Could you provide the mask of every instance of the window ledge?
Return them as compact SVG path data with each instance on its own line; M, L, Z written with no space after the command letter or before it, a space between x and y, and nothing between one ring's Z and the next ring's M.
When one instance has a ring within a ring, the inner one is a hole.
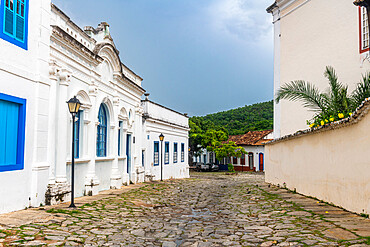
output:
M87 163L91 161L91 159L82 158L80 159L75 159L75 164ZM72 163L71 160L67 160L67 164L71 164Z
M122 156L117 158L119 159L117 160L124 160L128 157L126 156Z
M111 161L115 159L114 157L96 157L95 160L97 162L107 161Z

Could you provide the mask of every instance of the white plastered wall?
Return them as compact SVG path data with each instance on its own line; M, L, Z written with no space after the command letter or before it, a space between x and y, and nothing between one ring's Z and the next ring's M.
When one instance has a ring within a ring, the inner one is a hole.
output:
M354 6L352 1L345 1L329 0L325 1L315 0L299 0L295 1L280 1L280 9L274 11L275 17L275 91L279 86L294 80L304 80L313 83L323 91L328 88L328 82L323 74L326 66L334 67L341 81L349 85L349 93L353 90L363 74L370 70L370 64L368 60L364 61L359 52L359 20L358 7ZM306 121L312 118L313 113L302 107L301 103L282 100L280 104L275 106L274 126L275 130L275 138L307 128ZM279 125L281 130L279 135Z

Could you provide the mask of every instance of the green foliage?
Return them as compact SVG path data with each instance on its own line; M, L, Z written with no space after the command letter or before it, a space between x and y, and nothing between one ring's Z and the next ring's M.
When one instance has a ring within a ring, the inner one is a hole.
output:
M327 65L324 75L328 80L329 84L329 88L328 92L323 93L314 85L308 82L300 80L301 81L293 81L282 86L278 91L276 97L276 101L278 102L283 99L286 99L292 101L301 101L305 107L310 109L316 113L312 120L307 121L307 124L311 127L318 127L347 117L368 97L370 97L370 75L369 73L363 76L362 81L358 83L356 89L349 95L347 86L339 82L335 70L331 67Z
M228 171L231 172L235 172L234 166L232 164L228 164Z
M221 130L231 135L235 135L244 134L250 131L264 130L273 129L273 101L269 101L267 102L259 103L230 110L207 115L200 117L192 117L189 119L203 130L212 129Z
M191 152L196 156L199 156L202 148L208 149L206 151L214 152L218 160L221 160L226 157L233 157L231 156L239 157L245 152L243 148L238 146L233 142L227 142L228 138L228 135L224 128L216 126L210 122L199 119L195 119L196 123L189 119L189 124L191 128L189 135L189 140Z
M214 147L208 147L207 150L215 152L216 158L216 159L221 160L224 158L229 157L241 157L242 154L246 154L245 149L239 146L236 146L235 142L228 141L230 142L227 143L225 142L218 145Z
M207 148L208 151L214 151L215 148L222 145L222 142L227 141L228 137L227 133L221 130L209 129L203 134L202 145L203 147Z
M206 148L207 150L215 153L217 159L221 160L226 157L239 157L245 152L243 148L238 146L233 142L226 142L230 133L230 135L244 134L249 131L273 129L273 102L269 101L226 111L208 115L201 117L194 116L189 119L190 132L189 133L189 146L192 154L196 156L200 155L202 148Z

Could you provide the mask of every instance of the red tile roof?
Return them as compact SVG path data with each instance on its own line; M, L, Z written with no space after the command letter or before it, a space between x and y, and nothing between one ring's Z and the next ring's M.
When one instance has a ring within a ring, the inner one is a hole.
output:
M269 134L273 132L273 130L265 130L263 131L251 131L243 135L239 135L229 136L229 137L228 141L232 141L236 143L236 145L263 145L267 142L272 140L270 139L262 139L265 137Z

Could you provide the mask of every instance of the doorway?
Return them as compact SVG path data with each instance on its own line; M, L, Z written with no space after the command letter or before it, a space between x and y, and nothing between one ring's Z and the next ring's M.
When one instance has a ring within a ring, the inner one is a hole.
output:
M261 153L259 155L259 171L262 171L260 172L264 171L264 155L265 154Z
M250 170L254 170L254 156L252 152L251 151L248 155L248 162Z
M126 148L127 164L127 172L129 175L130 180L131 178L131 134L127 134Z

